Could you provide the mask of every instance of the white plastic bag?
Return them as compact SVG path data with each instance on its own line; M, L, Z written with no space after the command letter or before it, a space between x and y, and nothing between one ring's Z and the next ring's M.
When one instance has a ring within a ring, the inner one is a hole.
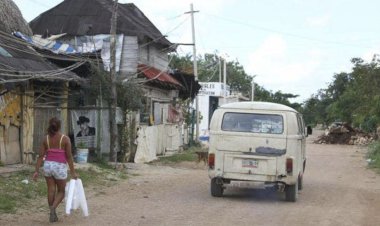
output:
M83 186L81 179L76 179L78 180L71 179L69 183L66 186L66 195L67 193L66 202L66 214L70 214L71 210L72 209L76 209L81 208L84 216L88 216L88 208L86 199Z
M75 182L77 180L71 179L69 183L66 184L65 193L66 209L65 207L66 213L66 214L70 214L71 208L72 210L73 198L74 198Z

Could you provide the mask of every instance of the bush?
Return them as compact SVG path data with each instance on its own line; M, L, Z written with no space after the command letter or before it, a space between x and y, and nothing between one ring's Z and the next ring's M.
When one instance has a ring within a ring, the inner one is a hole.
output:
M377 126L378 122L378 121L377 117L373 116L369 117L366 117L363 122L361 126L362 129L366 132L372 132L376 131Z
M376 141L369 145L368 154L368 158L370 159L369 166L376 168L380 168L380 141Z

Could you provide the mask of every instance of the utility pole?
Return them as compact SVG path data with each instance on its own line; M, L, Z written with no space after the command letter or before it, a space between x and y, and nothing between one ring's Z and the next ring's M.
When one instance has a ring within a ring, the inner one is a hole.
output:
M110 115L109 113L110 119L110 161L116 162L117 158L117 145L118 135L116 121L117 94L116 87L116 36L117 20L117 16L118 0L115 0L112 12L111 22L110 37L110 70L111 90L111 94Z
M227 89L226 85L227 85L226 81L227 77L227 66L226 59L224 59L224 69L223 67L224 71L224 76L223 80L224 84L224 97L228 96L226 94Z
M193 50L193 66L195 81L198 81L197 62L196 56L196 47L195 32L194 17L194 13L198 12L200 11L194 11L193 8L193 4L190 4L190 11L186 13L190 13L191 15L192 34ZM196 140L198 140L199 136L199 103L198 94L196 97Z
M255 84L253 78L252 80L252 84L251 87L252 85L251 90L252 88L251 93L251 101L255 101L254 100Z
M219 63L219 81L221 84L222 79L221 81L222 77L222 68L221 61L221 57L220 56L218 57Z
M254 79L256 76L255 74L253 77L252 75L251 90L251 101L254 101L255 91L255 84Z

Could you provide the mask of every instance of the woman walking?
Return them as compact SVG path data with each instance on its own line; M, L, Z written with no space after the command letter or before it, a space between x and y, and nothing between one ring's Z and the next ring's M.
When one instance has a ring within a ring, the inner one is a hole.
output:
M35 172L32 179L37 180L39 174L39 170L45 157L43 168L44 175L47 185L47 195L50 212L49 221L54 222L58 221L56 210L57 207L62 201L65 196L65 190L67 175L67 163L69 167L71 176L74 180L78 177L75 171L72 156L70 139L65 135L60 132L61 126L61 121L55 117L54 117L49 120L49 125L47 130L47 134L42 143L39 156L36 163Z

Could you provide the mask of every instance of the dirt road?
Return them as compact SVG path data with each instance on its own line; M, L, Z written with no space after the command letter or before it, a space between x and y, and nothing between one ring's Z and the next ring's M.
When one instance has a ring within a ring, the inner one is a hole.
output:
M108 188L105 193L100 194L95 191L87 192L90 216L85 219L78 210L70 216L64 216L64 204L59 209L60 220L53 225L332 225L380 225L380 176L367 168L363 149L353 146L325 145L311 144L312 137L308 139L307 154L308 159L304 182L304 187L296 203L285 202L283 196L275 191L248 189L231 189L225 191L225 196L221 198L215 198L210 195L207 172L202 164L196 165L189 163L183 164L178 168L165 166L133 165L129 172L134 175L130 179L114 187ZM37 210L32 210L23 214L3 216L0 220L0 225L49 225L47 214Z

